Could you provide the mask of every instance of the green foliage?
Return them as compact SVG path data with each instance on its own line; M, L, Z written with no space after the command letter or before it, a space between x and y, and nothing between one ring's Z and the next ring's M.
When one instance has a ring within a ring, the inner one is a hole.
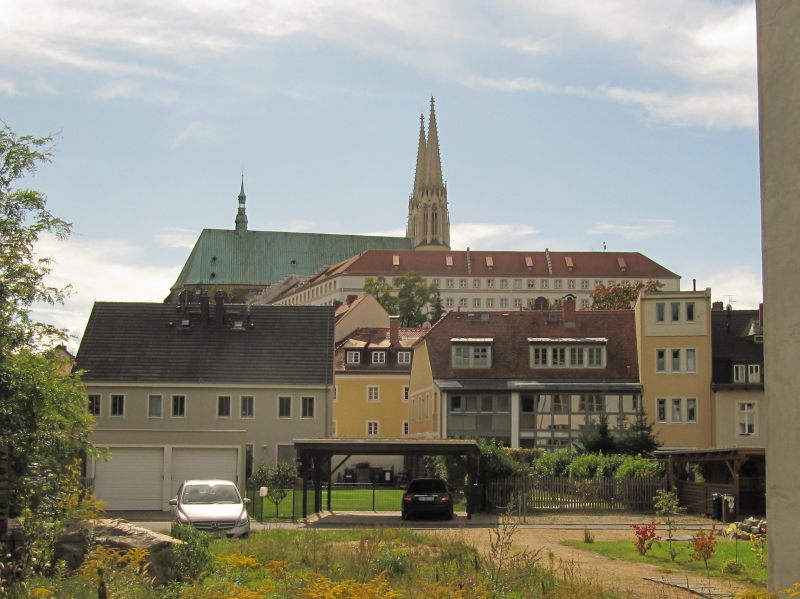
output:
M663 474L663 463L655 459L638 456L626 456L613 475L617 478L626 478L649 477L658 476Z
M524 471L520 464L512 458L507 449L502 443L494 439L488 438L481 438L476 441L480 452L480 464L479 483L484 484L494 478L503 478L512 476L523 473Z
M602 414L598 422L586 427L582 432L579 439L579 443L587 453L595 453L612 454L618 452L618 443L609 426L608 418L606 414Z
M179 525L174 527L173 535L183 543L173 547L173 555L176 572L180 580L186 581L193 580L198 580L201 576L209 571L213 563L213 559L210 547L211 536L207 533L198 530L192 526Z
M568 475L570 479L586 479L601 478L605 460L605 456L598 454L585 454L575 458L569 466Z
M635 304L641 291L651 292L659 290L664 285L656 280L650 280L646 282L624 283L606 286L601 285L596 287L591 291L590 296L592 303L591 310L618 310L631 309Z
M396 278L394 286L388 282L384 276L380 275L376 278L368 277L365 282L364 291L374 296L389 314L399 315L401 327L418 327L427 322L435 322L443 315L443 310L438 286L432 284L428 285L423 277L415 272L411 271Z
M507 451L512 458L521 465L527 468L532 468L534 463L545 453L545 450L537 448L508 448Z
M534 462L532 470L534 475L543 477L560 476L568 476L570 464L577 455L572 449L559 449L555 451L544 453Z
M658 440L652 429L653 425L647 421L643 411L640 411L636 419L632 424L621 431L617 438L617 442L618 450L622 453L630 455L651 455L661 445Z
M278 517L280 504L294 487L295 481L298 475L297 465L293 462L289 461L283 461L271 466L263 462L257 466L247 483L247 487L258 489L265 486L268 489L266 497L275 505L275 517Z
M720 572L723 574L740 574L744 569L742 562L735 558L727 560L721 565Z
M676 528L676 523L674 517L684 511L679 505L678 492L674 490L666 491L662 489L657 491L653 499L657 514L663 517L667 528L667 540L668 550L671 560L675 560L680 551L677 547L676 543L673 539Z

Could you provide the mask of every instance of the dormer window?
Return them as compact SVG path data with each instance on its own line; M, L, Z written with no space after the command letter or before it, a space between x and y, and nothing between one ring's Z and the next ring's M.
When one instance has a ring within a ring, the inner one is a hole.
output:
M359 351L346 351L346 360L347 364L360 364L361 360L361 355Z
M533 258L530 256L526 256L525 259L526 268L529 270L533 270L534 266Z
M529 338L530 347L529 352L529 358L530 368L538 369L545 368L605 368L606 356L606 346L607 340L603 338Z
M626 262L624 258L620 256L620 257L617 258L618 266L621 272L626 272L627 270L627 266Z
M566 267L568 271L573 271L574 269L574 264L572 258L569 256L564 257Z
M374 364L386 364L386 351L373 351L371 355L371 362Z
M398 364L411 364L412 355L412 351L399 351L398 354Z
M487 256L485 260L486 260L486 265L488 269L493 269L494 267L493 259L491 256Z
M400 263L400 256L398 255L393 255L392 260L392 266L395 270L399 269Z
M491 367L491 348L492 338L451 338L452 348L452 368L477 369L487 369Z
M446 266L449 270L453 268L453 259L452 255L449 255L445 256Z

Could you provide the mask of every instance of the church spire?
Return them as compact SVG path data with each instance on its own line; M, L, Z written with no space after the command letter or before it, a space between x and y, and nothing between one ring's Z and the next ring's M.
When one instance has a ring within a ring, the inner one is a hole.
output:
M443 182L437 125L435 111L435 102L432 96L427 136L426 140L425 132L424 115L420 115L420 126L417 159L413 190L409 203L407 235L415 249L449 249L449 218L447 200L447 190Z
M246 198L243 181L243 172L242 174L241 187L238 199L238 209L235 221L235 229L237 233L244 232L247 230L247 224L248 222L245 208Z

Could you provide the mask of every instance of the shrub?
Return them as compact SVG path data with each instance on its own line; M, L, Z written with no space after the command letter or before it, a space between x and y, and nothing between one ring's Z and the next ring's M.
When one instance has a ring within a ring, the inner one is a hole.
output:
M598 478L602 474L603 466L605 459L601 454L585 454L574 459L568 467L569 478L577 480Z
M708 560L714 557L717 542L716 535L716 524L713 524L711 529L707 533L699 529L693 538L693 550L690 556L697 561L702 560L704 563L707 570L708 568Z
M663 464L657 460L640 456L634 457L626 457L616 470L614 476L617 478L629 478L658 476L663 474Z
M209 546L211 536L207 533L198 530L191 526L177 526L174 530L174 537L184 542L172 548L176 573L181 580L196 580L209 570L213 562L212 555Z
M726 574L739 574L743 572L744 568L743 564L735 558L734 559L730 559L723 563L721 567L721 573Z
M661 523L652 520L650 524L642 525L631 525L631 528L634 529L635 538L633 542L639 554L643 556L647 554L655 542L661 540L660 536L656 535L656 526Z
M546 477L551 476L567 476L570 464L577 454L571 449L560 449L555 451L542 454L533 465L533 475Z

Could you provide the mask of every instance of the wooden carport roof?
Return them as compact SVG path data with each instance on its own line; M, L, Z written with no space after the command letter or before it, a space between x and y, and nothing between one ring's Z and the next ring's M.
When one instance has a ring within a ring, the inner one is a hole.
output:
M329 467L333 456L338 455L350 456L355 455L451 455L460 460L468 475L467 485L470 490L477 480L480 453L476 441L444 439L440 440L386 439L295 439L294 443L303 476L303 517L307 517L306 508L307 482L310 477L314 485L314 504L316 513L322 511L322 463L328 463L328 482L330 486L330 476L345 462L346 458L334 468ZM472 504L471 493L467 491L467 516L471 518ZM327 498L330 504L330 492Z

